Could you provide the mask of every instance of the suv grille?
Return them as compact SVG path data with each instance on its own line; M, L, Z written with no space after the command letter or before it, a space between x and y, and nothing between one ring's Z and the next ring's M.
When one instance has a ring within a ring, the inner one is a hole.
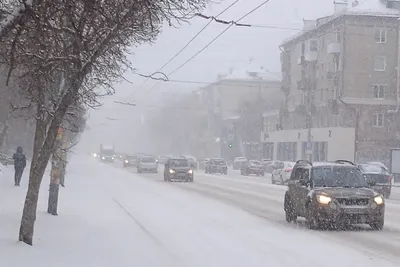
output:
M337 200L339 203L339 204L347 206L363 206L368 205L369 201L369 199L367 198L337 198Z

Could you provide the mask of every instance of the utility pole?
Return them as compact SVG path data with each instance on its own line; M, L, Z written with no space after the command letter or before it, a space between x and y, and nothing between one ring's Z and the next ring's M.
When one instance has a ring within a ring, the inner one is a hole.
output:
M59 188L61 177L65 171L65 162L63 162L63 158L67 158L62 154L66 153L62 148L64 136L63 129L60 127L57 135L55 147L55 151L53 152L51 164L50 183L49 191L48 206L48 210L47 212L53 215L58 215L57 209L58 205L58 200Z

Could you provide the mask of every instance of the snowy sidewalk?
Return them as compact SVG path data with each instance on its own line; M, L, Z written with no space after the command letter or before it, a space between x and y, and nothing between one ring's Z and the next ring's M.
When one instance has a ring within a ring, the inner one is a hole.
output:
M240 210L194 193L187 192L167 183L150 181L113 166L100 163L88 157L78 156L70 164L65 188L60 189L59 217L46 214L48 191L48 174L44 177L37 218L34 246L32 247L16 242L24 197L26 190L26 173L23 178L24 184L19 188L14 188L11 180L0 175L0 267L10 267L38 266L43 267L86 267L90 266L103 267L215 267L236 267L253 266L294 267L319 266L328 267L381 266L390 267L399 266L380 259L371 259L362 252L333 243L313 235L309 232L273 224L252 216Z

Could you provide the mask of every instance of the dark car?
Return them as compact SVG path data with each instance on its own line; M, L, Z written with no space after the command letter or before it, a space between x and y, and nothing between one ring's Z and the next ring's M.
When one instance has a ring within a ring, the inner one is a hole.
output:
M138 165L138 158L136 156L132 156L126 155L128 156L124 156L123 161L123 166L124 168L131 167L137 167Z
M320 162L312 163L308 161L301 160L296 162L292 172L284 198L284 209L287 222L291 222L296 220L298 216L306 218L310 229L317 229L328 226L333 227L343 226L349 224L369 224L373 230L381 230L384 226L385 204L383 196L371 188L367 181L367 177L361 171L354 163L348 161L340 160L333 162Z
M374 189L381 194L386 198L389 198L391 193L392 181L392 177L388 171L383 167L378 165L372 164L360 164L358 165L361 171L368 176L369 181L371 181L376 184L372 187Z
M111 163L115 161L116 156L114 150L110 150L102 149L104 150L100 152L100 160L103 162L109 162Z
M244 164L249 160L245 157L236 157L233 162L232 166L234 170L240 170L243 165Z
M241 170L241 175L249 175L254 174L258 176L265 176L265 171L264 167L261 163L260 161L254 160L250 160L248 161L242 165Z
M193 170L197 170L198 168L198 162L196 158L192 156L185 156L186 159L187 157L190 166Z
M227 175L227 170L228 168L226 163L223 159L219 158L212 158L206 163L205 168L205 173L209 173L210 174L214 173L218 173Z
M184 157L172 157L167 160L167 161L165 165L164 172L164 181L181 180L189 182L193 182L194 177L193 170L190 166L188 159Z

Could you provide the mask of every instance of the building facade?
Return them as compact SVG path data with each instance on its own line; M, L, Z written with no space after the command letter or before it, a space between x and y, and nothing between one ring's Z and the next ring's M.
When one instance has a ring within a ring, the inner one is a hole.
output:
M228 77L202 88L203 98L208 114L208 132L210 136L214 136L213 140L218 140L213 144L219 147L220 155L216 155L231 161L235 157L240 156L259 157L261 154L261 143L259 138L259 134L262 129L261 117L264 110L270 108L279 107L283 97L280 87L280 80L267 80L254 73L250 73L249 77L241 79Z
M345 159L359 162L378 161L389 163L390 149L399 145L399 105L400 101L399 70L400 57L399 26L399 11L390 1L370 0L359 4L355 2L348 8L348 3L335 3L335 13L331 16L320 18L313 22L307 21L302 32L284 41L281 47L282 82L281 89L285 96L285 100L279 111L279 116L268 116L264 118L264 130L261 134L261 140L273 150L272 154L274 159L287 160L307 159L318 160L328 160Z

